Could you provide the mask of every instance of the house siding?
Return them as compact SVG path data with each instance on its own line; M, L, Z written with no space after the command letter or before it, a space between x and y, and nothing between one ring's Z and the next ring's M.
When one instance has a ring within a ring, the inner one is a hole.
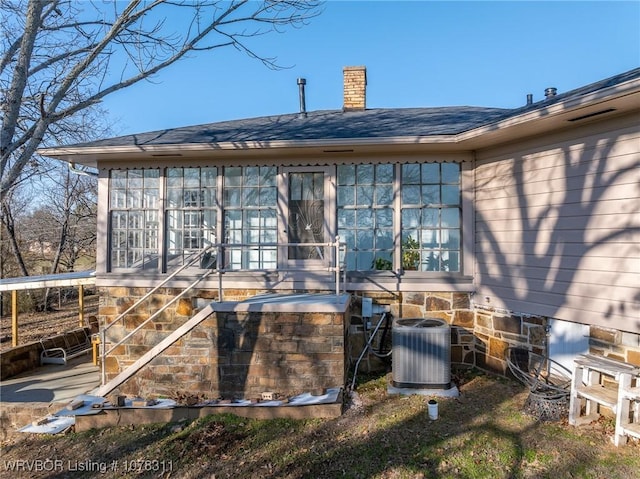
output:
M569 132L546 137L542 146L539 138L519 144L478 153L476 167L475 229L477 302L490 307L538 315L636 333L640 333L640 201L637 194L640 181L640 131L636 117L627 116L604 122L590 123Z

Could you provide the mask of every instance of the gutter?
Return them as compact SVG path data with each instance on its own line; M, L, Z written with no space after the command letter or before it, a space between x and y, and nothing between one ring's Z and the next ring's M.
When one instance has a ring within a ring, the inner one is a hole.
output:
M73 162L68 162L68 166L70 171L76 174L81 175L98 178L97 177L99 176L97 172L93 172L82 170L77 168L75 163Z

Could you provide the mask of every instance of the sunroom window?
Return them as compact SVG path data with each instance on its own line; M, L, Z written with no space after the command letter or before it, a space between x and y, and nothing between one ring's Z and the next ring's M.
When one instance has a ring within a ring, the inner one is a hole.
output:
M460 165L456 163L427 163L425 164L402 164L401 192L402 244L403 268L424 271L437 271L460 272L460 260Z
M277 265L277 204L277 167L227 167L224 171L224 207L225 243L229 243L226 253L225 262L227 268L232 270L247 269L275 269Z
M188 256L216 242L217 203L216 199L217 183L217 167L203 167L201 168L167 168L166 173L167 196L166 207L167 235L167 262L171 266L184 264Z
M394 164L364 165L338 165L337 176L338 233L347 246L347 270L373 270L377 269L390 270L393 264L393 223L394 211L393 204Z
M159 188L159 169L146 169L144 170L111 170L110 175L110 196L109 200L111 235L111 251L110 260L112 269L132 268L149 269L154 269L158 267L158 241L159 223L158 210Z

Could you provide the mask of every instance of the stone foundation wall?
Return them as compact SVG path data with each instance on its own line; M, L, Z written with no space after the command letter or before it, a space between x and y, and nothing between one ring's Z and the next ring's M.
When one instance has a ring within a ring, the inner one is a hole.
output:
M326 388L345 386L348 363L345 356L349 313L294 311L290 312L215 312L143 368L119 388L122 394L146 397L192 395L210 399L259 398L263 392L271 391L285 397L305 392L321 393ZM155 319L146 324L142 330L116 349L106 362L107 380L111 379L190 318L208 293L199 290L197 297L181 299ZM108 323L114 320L118 310L126 310L143 291L113 288L102 292L104 305L100 310L101 319ZM134 314L128 314L123 323L110 327L107 340L117 341L150 316L151 311L143 307ZM168 290L151 298L150 302L157 306L169 300L173 291Z
M590 328L589 348L591 354L602 356L640 366L640 334L637 334L594 326Z
M284 395L344 385L366 343L361 315L361 293L352 297L352 314L274 313L215 313L126 383L122 393L145 395L175 395L178 390L210 397L254 397L271 390ZM511 314L473 306L469 293L419 292L398 293L363 293L379 305L387 305L393 318L432 317L443 319L451 325L451 359L453 364L473 366L505 375L509 372L503 353L508 346L525 348L545 354L548 321L545 317ZM107 363L108 375L112 377L184 322L206 304L217 299L217 291L197 290L191 298L180 300L148 325L141 337L120 348ZM591 327L590 352L640 365L640 335ZM105 288L101 291L100 316L101 324L109 323L147 291L134 288ZM147 306L127 316L123 325L112 328L113 338L122 337L176 295L179 291L167 289L152 297ZM364 356L358 372L389 370L391 362L369 353ZM224 291L224 299L239 301L268 291L238 289Z
M473 308L471 304L471 295L467 293L427 292L410 292L393 294L364 294L373 299L375 303L389 305L391 314L396 318L434 317L444 320L451 325L451 360L453 364L472 366L506 375L508 369L504 356L505 349L510 346L526 348L538 353L544 353L545 347L547 319L543 317L534 317L526 315L508 315L495 311ZM365 363L365 367L372 364L371 369L389 366L372 355L368 355L369 362ZM351 352L352 360L360 354L361 348Z
M23 372L32 370L40 365L40 355L43 349L39 341L18 346L7 350L0 353L0 380L4 380Z

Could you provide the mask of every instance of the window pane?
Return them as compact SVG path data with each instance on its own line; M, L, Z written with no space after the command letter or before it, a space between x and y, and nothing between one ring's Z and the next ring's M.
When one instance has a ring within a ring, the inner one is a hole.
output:
M337 172L337 177L338 185L355 185L356 181L355 180L355 165L339 165Z
M277 199L277 189L274 187L263 187L260 191L260 195L259 202L260 206L275 206Z
M422 199L421 203L424 205L429 205L440 204L440 185L422 185Z
M202 201L202 206L210 208L216 206L216 189L211 187L204 189L202 191L203 196Z
M394 165L390 164L382 164L380 165L376 165L376 184L385 183L393 183L394 173Z
M374 187L372 186L358 186L356 189L357 200L356 204L360 206L371 206L375 203L373 199Z
M456 208L446 208L441 210L442 223L442 227L458 228L460 226L459 217L459 210Z
M143 174L144 176L143 170L129 170L128 181L127 185L128 189L141 189L143 186Z
M217 185L217 167L207 167L201 169L202 174L201 182L202 187L210 187L215 188Z
M183 172L184 180L184 188L198 188L200 185L200 168L185 168Z
M126 208L126 190L112 190L110 197L110 204L111 208Z
M458 205L460 202L460 191L458 186L454 186L442 185L442 204L451 205Z
M373 269L374 265L373 263L374 259L374 252L369 252L357 251L356 254L356 266L357 270L365 271Z
M385 208L383 209L379 209L375 210L376 224L378 228L393 228L393 210L390 208Z
M423 184L440 184L440 164L436 163L427 163L421 165L422 181Z
M373 228L373 210L367 209L360 209L357 213L357 228Z
M392 185L379 185L375 187L375 204L380 205L390 205L393 201L393 189Z
M143 203L144 208L151 208L155 209L158 207L159 191L157 188L148 188L144 190L144 205Z
M402 209L402 229L409 228L414 228L419 227L421 223L420 221L421 209Z
M224 169L224 181L225 187L234 186L242 186L242 167L228 167Z
M259 167L245 167L245 175L244 186L258 186L260 183L260 171Z
M337 194L338 196L337 201L339 206L355 205L355 188L352 186L339 186Z
M259 192L260 192L259 188L243 188L243 205L248 207L253 206L259 206Z
M421 200L421 189L419 185L408 185L402 184L402 205L419 205Z
M429 227L439 227L439 209L431 208L424 208L422 211L422 226Z
M127 208L135 208L137 209L142 208L142 189L133 190L131 189L127 191Z
M402 185L416 184L420 184L420 164L403 164L402 167Z
M111 176L110 187L113 189L117 188L121 188L123 189L127 187L127 170L111 170Z
M357 175L356 180L359 185L372 185L374 182L374 169L373 165L357 165Z
M460 165L456 163L444 163L441 165L442 171L442 183L451 184L456 184L456 185L460 183Z
M260 170L261 180L260 185L264 187L277 187L277 167L261 167Z
M442 247L450 249L456 249L460 248L460 234L459 230L455 229L446 229L442 231Z
M459 261L460 254L458 250L456 251L443 251L442 254L443 259L442 270L445 271L456 272L460 271L460 259Z
M376 249L384 250L385 249L393 249L393 232L390 230L378 230L376 237Z
M357 241L358 249L373 249L373 230L358 230L356 240Z
M182 168L168 168L167 171L167 180L166 182L168 187L182 187Z
M355 210L350 210L338 209L338 228L345 228L352 227L355 223Z
M242 190L239 188L225 188L224 193L224 205L228 207L241 207L241 196Z

